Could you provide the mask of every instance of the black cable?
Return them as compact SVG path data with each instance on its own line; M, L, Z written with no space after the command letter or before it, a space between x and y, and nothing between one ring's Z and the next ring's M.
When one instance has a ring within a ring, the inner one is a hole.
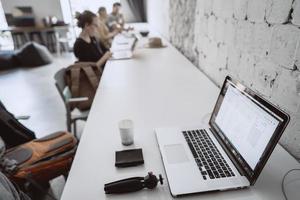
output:
M300 171L300 169L292 169L288 171L287 171L284 176L282 180L281 186L283 195L284 195L285 200L288 200L285 190L284 183L285 179L289 173L290 173L294 171Z

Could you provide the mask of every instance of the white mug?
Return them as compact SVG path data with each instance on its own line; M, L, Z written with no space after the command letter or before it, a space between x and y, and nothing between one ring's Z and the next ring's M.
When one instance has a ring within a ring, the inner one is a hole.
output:
M133 125L133 121L128 119L126 119L119 122L119 127L121 139L122 144L128 146L126 145L130 145L133 144L134 140Z

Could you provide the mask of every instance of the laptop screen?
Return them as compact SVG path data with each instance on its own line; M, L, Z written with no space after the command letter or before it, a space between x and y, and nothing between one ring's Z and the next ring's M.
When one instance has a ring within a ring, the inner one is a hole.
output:
M231 85L229 85L225 94L223 101L217 114L215 121L217 125L222 131L236 149L249 165L253 169L255 168L268 143L273 135L276 129L279 124L279 120L270 114L247 96L240 91L236 88Z
M281 136L289 121L289 116L277 107L272 104L258 95L252 90L233 80L229 77L227 77L224 83L209 123L211 126L213 133L221 140L224 147L228 150L240 167L250 179L252 185L254 184L262 169L272 152Z

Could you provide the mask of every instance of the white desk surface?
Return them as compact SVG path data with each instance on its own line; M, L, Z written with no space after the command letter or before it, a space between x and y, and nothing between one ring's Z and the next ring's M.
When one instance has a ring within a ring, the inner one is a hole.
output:
M171 45L167 41L168 47L159 49L141 48L146 39L140 40L134 53L134 59L129 60L109 61L106 66L87 122L61 199L66 200L88 200L115 199L130 200L153 199L158 200L171 199L165 173L153 130L157 127L179 126L184 127L195 126L207 121L218 96L219 90L212 82ZM280 185L284 173L290 169L300 167L298 163L278 144L275 150L255 185L248 189L233 191L210 193L180 197L184 199L213 199L218 200L223 199L230 200L237 199L248 200L283 199ZM164 185L160 185L154 190L143 190L138 192L120 195L105 195L103 187L105 183L133 176L145 176L150 170L157 174L162 174L165 179ZM115 156L115 151L135 147L142 147L145 162L142 166L118 169L114 166ZM118 122L123 119L132 119L134 123L135 144L127 147L121 145ZM297 189L287 189L290 199L297 199Z

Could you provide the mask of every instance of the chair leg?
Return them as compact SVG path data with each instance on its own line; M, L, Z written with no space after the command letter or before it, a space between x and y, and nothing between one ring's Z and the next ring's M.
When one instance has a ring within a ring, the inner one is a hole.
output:
M71 129L71 121L67 119L66 124L67 122L67 128L68 132L69 132L73 131Z
M77 125L75 120L73 124L73 129L75 138L77 138L78 140L77 133Z
M66 181L67 181L69 173L70 172L67 172L63 174L63 176L65 180Z

